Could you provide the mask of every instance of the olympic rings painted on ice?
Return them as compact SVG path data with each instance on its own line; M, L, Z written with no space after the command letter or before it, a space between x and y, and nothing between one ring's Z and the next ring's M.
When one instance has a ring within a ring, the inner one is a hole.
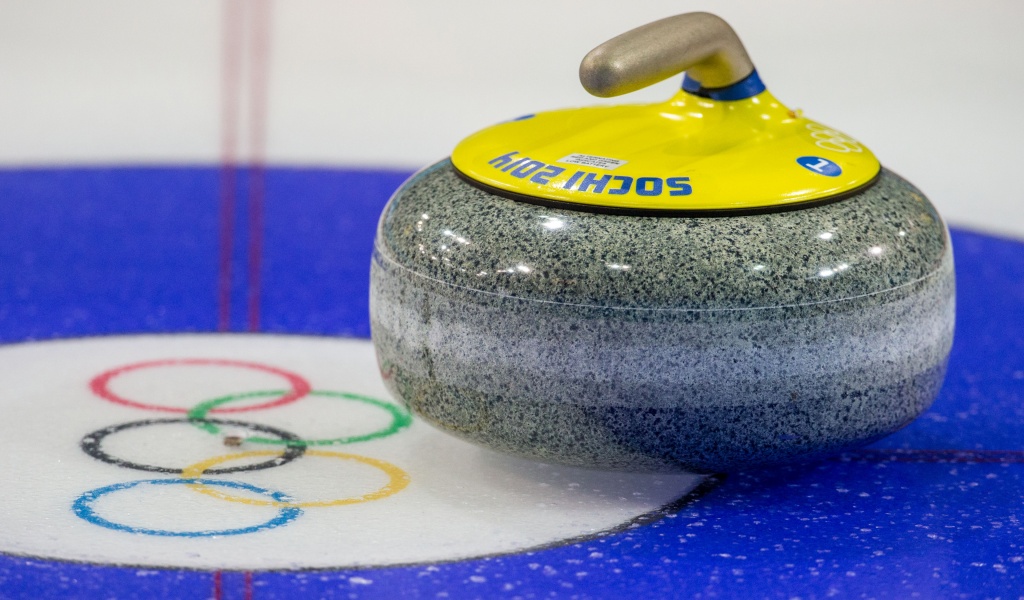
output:
M188 418L170 418L166 419L150 419L125 423L98 430L84 436L80 443L81 449L90 456L103 462L128 469L162 473L177 474L182 473L183 467L167 467L137 463L110 455L102 447L103 441L110 435L126 430L157 425L181 423L195 423L200 420ZM228 468L209 470L208 475L260 470L280 466L301 457L305 451L305 445L301 444L299 438L292 433L269 426L241 421L213 419L201 419L204 424L233 426L276 436L286 447L282 450L275 452L275 458L260 463Z
M305 455L354 461L374 467L384 472L389 478L388 483L372 492L359 496L329 500L300 502L296 501L262 500L232 495L209 488L202 483L191 484L189 487L209 496L225 500L249 505L300 508L337 506L355 504L384 498L393 495L408 486L410 480L409 475L398 467L386 461L353 454L329 451L307 449ZM260 456L268 456L279 455L277 450L259 450L220 456L196 463L182 470L181 476L188 480L202 481L200 478L210 467L231 461Z
M270 520L258 525L241 528L217 530L183 531L175 531L137 527L111 521L96 514L92 504L100 498L112 493L146 484L151 485L197 485L222 487L246 490L284 502L288 501L289 497L283 493L268 490L250 484L231 481L204 479L151 479L115 484L95 489L84 493L75 500L73 508L76 515L90 523L109 529L144 535L175 537L210 537L248 534L288 524L302 514L302 510L296 507L282 506L278 514Z
M412 421L410 414L396 405L365 396L344 392L312 390L306 395L313 397L323 397L357 401L384 410L390 414L391 422L384 427L370 433L336 438L292 440L280 436L273 438L250 436L245 438L245 442L268 445L294 445L315 446L340 445L372 440L389 436L409 426ZM189 411L187 416L198 424L200 428L212 434L217 434L221 432L215 420L206 419L207 414L223 404L251 398L281 395L282 391L257 391L220 397L200 404Z
M287 380L291 386L291 390L284 393L278 398L263 403L215 410L220 413L243 412L269 408L293 402L305 396L310 390L310 384L301 376L278 368L257 363L224 359L165 359L135 363L109 370L95 377L90 383L90 387L95 395L115 403L136 408L168 412L186 413L190 409L149 404L123 397L111 391L109 386L112 379L125 373L149 368L180 365L237 367L264 372L279 376Z
M184 537L204 537L248 534L288 524L302 514L304 507L334 507L378 500L396 494L408 486L411 478L402 468L383 460L354 454L312 449L307 447L359 443L390 436L408 427L412 423L411 415L402 408L384 401L351 393L312 389L307 380L296 374L276 367L238 360L185 358L157 360L135 363L108 370L94 377L88 384L95 396L114 403L144 410L185 413L185 417L140 420L107 427L85 435L80 442L81 449L88 455L102 462L124 468L177 475L176 478L141 480L115 484L85 492L74 501L72 508L77 516L90 523L110 529L143 535ZM182 485L208 496L242 505L275 507L280 510L276 517L257 526L222 530L174 531L142 528L115 522L98 515L93 507L95 501L109 494L143 485ZM282 377L289 383L290 389L236 393L201 402L189 409L146 403L119 395L110 389L111 381L122 374L145 369L177 365L218 366L256 370ZM103 447L104 439L125 430L176 423L188 423L212 434L221 434L223 427L241 428L257 434L233 440L232 445L251 443L280 447L274 449L244 451L203 460L183 468L139 463L111 455ZM239 481L208 479L210 475L255 471L286 465L304 456L315 456L355 462L377 468L389 477L387 483L375 490L359 496L319 501L299 501L282 491L273 491ZM354 401L384 410L391 416L390 423L371 432L335 438L305 439L282 429L252 422L209 418L210 414L261 410L289 404L308 396ZM267 456L265 461L235 466L218 466L228 462ZM222 407L232 402L269 397L263 402L236 407ZM231 490L247 491L267 499L232 494Z

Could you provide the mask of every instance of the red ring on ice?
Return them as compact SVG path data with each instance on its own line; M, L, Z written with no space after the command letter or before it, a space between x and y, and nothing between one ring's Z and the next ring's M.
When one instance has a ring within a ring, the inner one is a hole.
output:
M280 397L255 404L236 407L214 409L210 413L230 413L251 411L275 407L296 401L307 395L312 390L309 382L297 374L274 367L257 363L224 359L165 359L135 363L119 367L103 372L90 381L90 387L93 393L99 397L114 403L139 409L178 413L187 413L192 407L173 407L149 404L123 397L113 392L109 387L111 380L122 374L148 368L179 365L218 366L245 368L265 372L282 377L289 382L291 390Z

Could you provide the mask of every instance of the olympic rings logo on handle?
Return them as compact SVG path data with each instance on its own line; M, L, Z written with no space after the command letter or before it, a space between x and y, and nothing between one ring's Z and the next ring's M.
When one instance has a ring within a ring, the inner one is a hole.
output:
M836 152L847 153L859 153L863 151L863 148L858 141L838 131L816 123L809 123L805 126L812 132L811 137L815 139L815 143L818 147Z
M87 491L74 500L72 507L74 514L92 524L114 530L146 535L180 537L203 537L241 535L287 525L302 515L305 508L342 506L378 500L394 495L409 485L410 477L404 470L384 460L348 453L310 448L351 444L388 437L408 427L412 421L410 414L401 407L375 398L344 392L313 389L303 377L282 369L257 363L224 359L202 359L189 358L140 362L105 371L91 380L89 386L95 396L120 405L150 411L185 413L184 417L139 420L110 426L84 435L79 447L92 458L121 468L176 475L173 479L148 479L115 484ZM279 512L272 518L255 526L214 530L176 531L136 527L112 521L99 515L95 509L96 502L110 494L139 487L182 485L203 495L242 505L275 507ZM181 365L227 367L259 371L280 377L290 385L288 389L241 392L204 401L188 409L146 403L117 394L110 389L111 381L123 374L146 369ZM356 496L322 500L301 501L284 492L270 490L244 482L208 478L213 475L254 471L279 467L306 456L339 460L371 467L386 475L387 482L375 490ZM271 448L260 450L249 450L213 457L186 466L148 465L117 457L103 447L109 437L128 430L186 423L212 435L224 435L225 427L249 433L239 441ZM276 427L232 419L210 418L211 413L234 413L268 409L296 402L307 397L316 397L357 403L384 411L390 417L387 425L363 434L319 439L306 439ZM239 406L225 406L254 398L263 401ZM255 457L266 460L252 462Z

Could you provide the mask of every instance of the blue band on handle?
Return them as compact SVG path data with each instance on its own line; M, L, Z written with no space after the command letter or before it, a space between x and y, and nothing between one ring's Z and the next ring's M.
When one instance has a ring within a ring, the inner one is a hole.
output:
M766 88L755 69L745 78L729 86L717 88L704 88L698 81L691 78L688 74L684 75L682 89L687 92L698 96L714 100L727 101L741 100L752 97L763 92Z

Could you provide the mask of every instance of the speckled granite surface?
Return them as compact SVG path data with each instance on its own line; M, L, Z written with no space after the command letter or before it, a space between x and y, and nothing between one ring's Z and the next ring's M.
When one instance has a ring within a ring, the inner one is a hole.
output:
M392 392L428 421L468 439L506 451L548 460L601 467L717 471L770 463L866 443L902 427L928 406L941 384L953 331L954 291L951 250L943 221L917 190L890 172L859 196L836 203L784 213L714 218L625 217L552 209L493 196L460 180L446 161L418 174L391 201L380 220L371 278L371 328Z

